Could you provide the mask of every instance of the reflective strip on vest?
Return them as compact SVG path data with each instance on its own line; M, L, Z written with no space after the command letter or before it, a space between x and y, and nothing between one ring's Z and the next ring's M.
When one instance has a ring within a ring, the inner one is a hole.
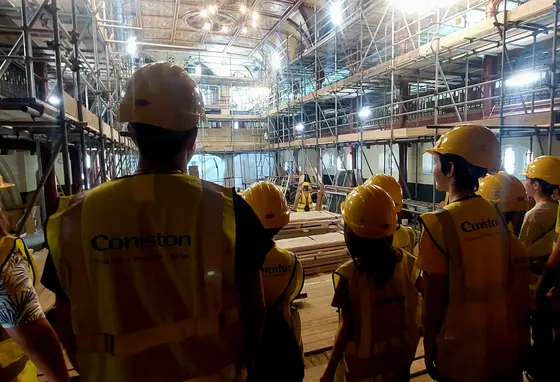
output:
M189 375L197 381L216 381L216 370L237 363L240 352L239 300L234 278L235 221L232 190L180 174L144 174L108 182L84 194L77 195L50 219L47 228L47 238L63 286L72 301L73 323L78 345L78 360L84 380L119 380L139 377L128 373L154 372L165 366L166 375ZM165 358L153 364L141 362L132 371L119 364L118 358L123 357L123 365L135 359L142 360L152 354Z

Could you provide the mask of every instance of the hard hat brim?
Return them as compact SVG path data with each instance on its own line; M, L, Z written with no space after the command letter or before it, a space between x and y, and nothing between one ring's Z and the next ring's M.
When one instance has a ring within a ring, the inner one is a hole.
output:
M2 183L4 184L0 184L0 189L4 189L11 188L15 186L15 184L11 183Z

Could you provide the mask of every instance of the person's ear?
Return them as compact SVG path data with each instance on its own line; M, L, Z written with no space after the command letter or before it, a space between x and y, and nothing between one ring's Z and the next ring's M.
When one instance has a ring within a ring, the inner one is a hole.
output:
M454 167L454 163L450 161L448 171L446 174L447 177L450 178L454 176L454 172L455 168Z

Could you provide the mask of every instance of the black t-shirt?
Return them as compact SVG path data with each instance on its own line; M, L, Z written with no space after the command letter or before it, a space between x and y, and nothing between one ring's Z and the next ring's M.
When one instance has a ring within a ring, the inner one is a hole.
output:
M266 232L258 217L247 203L241 196L234 192L233 198L236 227L235 258L235 273L237 279L241 278L245 272L251 272L261 268L268 253L274 245L273 241ZM42 284L56 295L58 299L69 300L61 285L50 253L47 257L41 281Z

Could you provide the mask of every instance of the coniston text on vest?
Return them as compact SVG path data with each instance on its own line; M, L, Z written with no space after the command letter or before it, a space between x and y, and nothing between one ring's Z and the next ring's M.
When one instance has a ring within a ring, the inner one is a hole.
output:
M479 222L463 222L461 225L461 229L465 232L470 232L477 231L483 229L497 227L499 224L498 220L492 219L486 219L488 220L483 220Z
M133 248L152 248L157 246L160 247L176 247L191 246L191 239L190 235L162 235L160 232L155 235L122 237L112 237L103 234L94 236L91 240L91 245L94 250L98 251L119 250Z

